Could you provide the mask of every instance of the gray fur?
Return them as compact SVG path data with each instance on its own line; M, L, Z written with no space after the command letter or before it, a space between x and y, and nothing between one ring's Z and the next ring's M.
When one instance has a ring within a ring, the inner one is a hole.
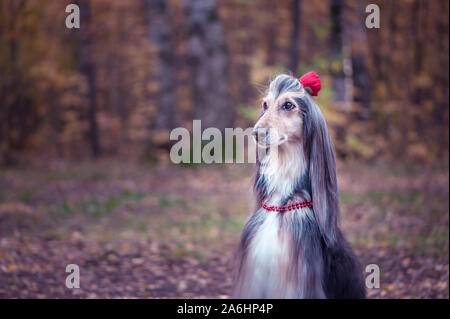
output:
M237 253L237 263L233 296L237 298L365 298L365 290L359 263L338 228L339 200L334 149L324 118L317 104L304 89L298 80L288 75L279 75L269 84L269 93L276 97L286 92L306 93L295 99L300 108L303 119L302 145L298 145L307 160L307 169L297 173L293 193L282 199L283 204L295 197L313 201L313 209L305 208L284 213L268 212L258 206L244 228ZM260 174L260 163L258 159L254 181L255 195L259 203L267 197L265 177Z

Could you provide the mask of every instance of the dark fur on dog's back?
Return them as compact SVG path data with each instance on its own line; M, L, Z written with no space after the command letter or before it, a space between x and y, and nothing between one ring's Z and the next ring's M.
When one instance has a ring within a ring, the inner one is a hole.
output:
M269 93L275 98L285 93L294 92L292 97L299 108L302 119L302 137L296 152L294 143L289 150L280 155L286 161L280 166L280 170L289 170L289 190L281 195L274 187L282 173L277 170L275 175L265 176L263 167L271 160L267 156L264 165L258 158L254 182L255 195L258 205L243 230L236 260L237 261L234 296L240 298L365 298L365 288L359 263L337 225L339 214L339 197L334 149L324 118L317 105L296 79L287 75L281 75L273 80L269 88ZM261 208L261 202L271 198L276 193L277 205L284 205L297 199L313 201L313 209L305 208L284 213L268 212Z

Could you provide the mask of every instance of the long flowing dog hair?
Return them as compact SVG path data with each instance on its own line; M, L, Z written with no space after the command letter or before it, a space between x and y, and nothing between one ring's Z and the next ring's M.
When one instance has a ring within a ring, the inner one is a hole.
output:
M299 119L292 117L287 124L294 123L301 128L301 132L294 133L290 141L278 146L277 157L271 156L270 148L263 158L258 157L254 179L254 188L256 203L256 208L244 227L238 249L233 296L237 298L365 298L365 291L360 266L350 247L338 227L339 199L334 148L325 120L318 106L307 91L296 78L284 74L276 77L269 86L267 95L272 102L285 97L297 106ZM261 201L269 202L274 205L287 205L295 200L312 200L313 206L286 212L269 212L261 207ZM264 125L280 125L284 120L278 118ZM263 114L257 124L261 122Z

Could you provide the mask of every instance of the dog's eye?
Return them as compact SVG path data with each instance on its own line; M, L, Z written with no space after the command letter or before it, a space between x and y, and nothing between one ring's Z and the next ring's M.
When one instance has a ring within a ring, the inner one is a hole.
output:
M267 102L264 101L263 104L263 109L265 112L268 108L268 106Z
M286 103L282 105L282 109L285 110L289 111L295 108L295 104L294 104L290 102L286 102Z

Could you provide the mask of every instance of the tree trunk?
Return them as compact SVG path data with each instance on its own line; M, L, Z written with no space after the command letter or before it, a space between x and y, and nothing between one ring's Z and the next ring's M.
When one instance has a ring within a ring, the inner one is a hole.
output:
M353 97L352 90L353 85L352 80L352 72L350 56L350 49L347 32L345 32L345 26L346 24L344 11L345 5L343 0L331 0L330 7L330 12L332 27L330 37L331 59L331 67L332 85L334 92L334 100L340 102L351 102Z
M415 0L412 7L413 21L412 26L413 36L413 75L415 79L416 79L422 76L423 69L424 53L424 47L423 34L425 29L423 24L427 21L423 17L422 11L424 4L421 0ZM412 102L413 104L420 105L424 98L424 90L423 85L417 86L416 82L413 87Z
M364 10L362 0L358 0L356 7L357 16L353 24L352 41L352 53L351 57L352 61L353 81L356 91L353 98L355 102L359 103L361 107L359 115L364 119L368 119L370 112L371 89L369 72L367 64L367 39L366 28L364 24L365 19L364 14Z
M300 0L292 0L291 15L291 23L292 29L291 33L289 59L289 68L292 73L296 76L296 74L300 58L299 44L300 26L301 3Z
M251 83L250 74L250 67L251 57L253 57L255 39L253 33L250 31L256 29L249 13L251 13L248 3L234 2L233 9L236 13L231 21L230 32L233 36L232 41L235 51L234 52L230 50L230 64L234 66L233 72L235 80L232 84L234 86L231 90L235 93L237 105L242 106L242 105L247 106L252 103L253 93L253 88L248 84Z
M80 11L79 48L78 56L79 66L82 74L84 74L88 83L88 99L89 103L87 117L89 125L88 134L92 155L95 157L99 157L101 153L100 140L97 117L98 110L96 80L97 74L96 65L93 56L93 49L94 41L91 28L91 4L89 0L80 0L79 3Z
M265 47L266 55L266 64L270 66L274 66L277 62L277 53L278 49L277 36L277 26L278 22L276 18L277 8L277 4L272 0L266 0L263 5L268 10L266 11L270 12L264 25L265 40L266 48Z
M434 65L433 79L433 83L445 84L447 85L436 85L433 91L433 101L435 101L433 109L433 126L436 127L438 145L442 146L449 145L449 125L448 127L449 120L448 115L449 109L448 105L449 97L448 82L449 84L449 67L448 44L449 35L448 20L448 14L447 17L441 15L435 22L436 24L435 29L442 37L442 39L447 39L447 41L437 41L437 52L439 52L438 58ZM438 12L449 12L449 1L440 1L437 5ZM446 155L448 158L448 147L439 147L438 155L445 157Z
M233 110L230 101L228 78L228 59L222 26L217 13L217 4L215 0L184 0L184 10L186 15L186 19L188 39L188 51L189 63L191 67L192 85L195 108L195 118L202 120L202 128L215 127L224 130L224 128L233 126Z
M153 125L155 130L171 130L174 125L174 107L176 103L175 99L174 70L173 46L171 41L173 32L172 31L170 16L166 0L144 0L145 7L147 12L148 26L149 29L148 36L150 43L157 47L158 53L157 67L155 79L158 83L157 110Z

